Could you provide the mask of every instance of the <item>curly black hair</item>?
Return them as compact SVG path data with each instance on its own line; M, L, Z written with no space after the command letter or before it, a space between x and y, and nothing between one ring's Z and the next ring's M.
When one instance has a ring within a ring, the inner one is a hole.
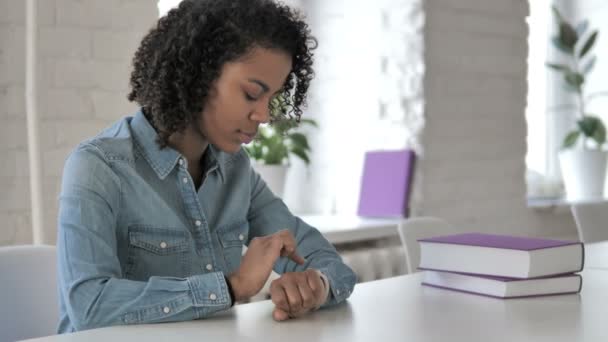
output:
M162 148L167 146L169 136L186 128L189 123L196 122L207 101L211 86L218 78L224 64L246 56L253 48L258 47L281 50L292 56L292 69L283 86L280 108L276 108L277 100L271 103L271 113L275 113L273 119L294 119L299 122L306 99L308 88L314 74L312 67L314 50L317 42L299 13L285 5L271 0L183 0L178 7L169 11L143 39L133 59L133 69L130 80L131 90L127 98L138 103L159 134L158 142Z

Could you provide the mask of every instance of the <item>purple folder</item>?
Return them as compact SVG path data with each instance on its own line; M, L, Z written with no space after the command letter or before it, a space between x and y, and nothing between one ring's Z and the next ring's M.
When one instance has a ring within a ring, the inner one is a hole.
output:
M411 150L398 150L394 151L371 151L366 153L359 200L358 215L370 217L406 217L409 206L409 199L415 159L415 152Z

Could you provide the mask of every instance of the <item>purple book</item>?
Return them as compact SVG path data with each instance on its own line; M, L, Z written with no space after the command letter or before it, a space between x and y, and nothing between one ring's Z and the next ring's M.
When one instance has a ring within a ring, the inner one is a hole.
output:
M358 215L366 217L406 217L407 213L412 177L413 179L413 168L415 160L415 152L411 150L400 150L396 151L372 151L366 153L358 209Z
M461 234L422 239L418 240L420 244L420 269L434 270L514 278L532 278L576 272L582 270L584 262L584 245L580 242L500 235L476 233Z
M528 279L517 279L500 277L484 276L478 276L446 272L432 271L424 271L422 283L424 285L461 292L504 299L577 293L581 291L582 285L582 277L577 274L570 274L552 277L547 277Z

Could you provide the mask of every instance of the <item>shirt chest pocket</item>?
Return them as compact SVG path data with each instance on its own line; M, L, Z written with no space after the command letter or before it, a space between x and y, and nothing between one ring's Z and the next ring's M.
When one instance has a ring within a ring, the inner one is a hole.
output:
M147 226L133 226L129 228L129 250L126 270L125 274L128 279L146 281L152 276L183 277L189 276L192 255L191 242L188 232L169 228L159 228Z
M219 241L222 247L222 254L226 265L227 275L237 270L240 265L244 247L248 240L249 230L249 224L246 220L242 220L219 227L217 231Z

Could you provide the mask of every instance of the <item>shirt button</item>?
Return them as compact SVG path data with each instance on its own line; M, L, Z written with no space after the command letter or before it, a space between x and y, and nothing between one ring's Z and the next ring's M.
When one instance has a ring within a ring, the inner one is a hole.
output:
M188 181L188 179L184 177L183 179L183 183L187 183Z
M213 270L213 266L211 264L207 264L206 267L207 270L209 271Z
M180 164L178 165L183 165L184 163L183 159L180 158L178 162Z
M164 313L167 314L171 311L169 307L164 307L163 310Z
M160 247L163 249L165 249L167 247L167 243L163 241L163 242L160 243Z
M336 291L337 296L338 295L340 295L340 291L338 288Z
M240 241L243 241L244 239L244 235L242 234L241 233L238 237Z
M196 226L200 226L201 225L201 221L200 220L196 220L195 223Z
M214 300L218 299L217 298L216 294L212 293L209 295L209 299Z

